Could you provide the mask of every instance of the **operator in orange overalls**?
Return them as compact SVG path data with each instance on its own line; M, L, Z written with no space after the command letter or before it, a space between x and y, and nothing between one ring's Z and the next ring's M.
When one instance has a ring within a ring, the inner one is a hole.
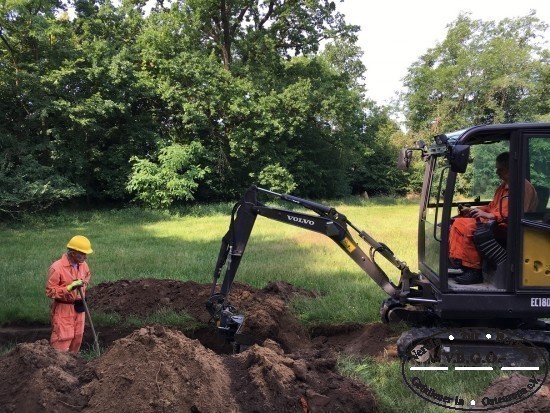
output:
M93 252L90 241L85 236L75 235L67 245L67 252L58 260L51 265L48 271L48 278L46 286L46 295L55 300L51 305L51 315L52 331L50 343L55 349L65 351L78 352L82 343L85 321L84 307L79 289L83 297L91 276L90 270L86 262L87 256Z
M496 232L505 232L507 227L506 220L508 216L509 172L509 152L504 152L496 157L496 172L502 182L497 189L492 201L487 205L474 208L466 208L461 211L462 216L455 219L451 228L449 238L449 256L455 263L458 259L464 270L464 274L456 277L455 281L459 284L474 284L483 282L481 270L481 258L474 242L474 233L478 222L496 221L497 227ZM526 180L524 187L524 212L531 212L536 210L538 203L538 199L536 191L532 184Z

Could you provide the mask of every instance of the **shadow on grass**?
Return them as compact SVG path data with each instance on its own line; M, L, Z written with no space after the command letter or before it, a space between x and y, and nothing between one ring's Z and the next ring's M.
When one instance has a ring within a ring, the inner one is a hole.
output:
M27 228L44 229L61 225L69 226L95 225L108 223L115 224L122 224L131 219L137 224L150 223L185 217L206 217L220 215L230 215L232 209L237 201L204 204L198 203L173 207L165 210L156 210L134 206L127 206L113 209L101 208L75 210L67 208L60 208L55 211L27 214L23 214L16 220L4 221L0 222L0 227L8 229L23 229ZM331 207L352 206L380 206L415 205L419 203L418 199L409 199L402 197L377 196L366 199L359 196L349 196L344 198L319 200L311 200ZM274 207L293 211L303 209L302 207L293 203L260 194L258 199L262 202Z

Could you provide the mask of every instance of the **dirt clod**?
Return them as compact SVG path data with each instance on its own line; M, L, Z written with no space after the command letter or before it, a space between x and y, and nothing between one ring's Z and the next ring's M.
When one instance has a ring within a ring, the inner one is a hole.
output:
M550 381L547 379L540 389L534 394L523 401L497 410L500 413L546 413L550 411ZM509 376L500 377L491 384L481 397L496 398L512 394L519 389L524 388L529 384L529 377L518 373L514 373Z
M0 359L0 412L43 412L62 413L67 412L82 411L88 399L80 393L80 387L92 380L93 372L81 357L73 354L59 352L53 349L45 339L36 342L18 344L14 350Z

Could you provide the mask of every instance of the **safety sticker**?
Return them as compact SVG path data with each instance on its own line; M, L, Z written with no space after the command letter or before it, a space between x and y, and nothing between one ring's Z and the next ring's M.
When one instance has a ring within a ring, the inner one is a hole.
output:
M341 242L341 244L345 247L347 251L351 253L352 252L356 249L356 247L353 243L352 241L347 238L344 238Z

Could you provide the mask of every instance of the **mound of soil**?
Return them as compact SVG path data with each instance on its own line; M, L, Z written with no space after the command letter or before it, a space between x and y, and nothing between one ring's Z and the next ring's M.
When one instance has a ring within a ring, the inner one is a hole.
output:
M79 355L59 352L50 347L47 340L39 340L49 336L49 328L45 326L7 326L0 328L0 343L27 340L34 342L18 344L14 351L0 357L0 413L25 412L101 412L106 413L145 412L251 412L371 412L376 410L376 401L368 386L337 374L336 361L339 354L371 357L385 360L397 357L395 344L399 333L390 326L379 323L363 325L318 326L306 332L289 311L288 303L295 296L316 297L314 293L296 288L288 283L275 282L260 290L237 282L231 293L231 303L246 315L245 332L255 337L257 344L238 354L231 354L231 346L227 346L211 326L206 326L209 317L205 304L210 295L210 285L170 280L136 279L99 284L88 291L88 303L92 312L117 313L123 320L133 316L145 317L163 309L187 312L206 327L183 332L170 328L154 325L135 330L124 326L109 328L96 326L103 347L109 348L102 356L88 363ZM536 394L523 402L500 411L509 413L550 411L550 385L548 381ZM525 378L518 374L495 381L486 391L484 396L492 397L508 393L520 387ZM86 328L85 345L91 345L90 328Z
M216 330L209 326L198 341L175 329L154 325L129 332L127 328L113 329L106 335L103 327L95 327L101 338L111 338L101 343L109 349L94 361L86 363L81 356L58 352L50 347L45 340L18 345L14 351L0 358L0 412L30 411L61 412L286 412L370 412L376 410L376 402L370 389L364 384L339 375L336 370L337 352L344 351L350 353L369 351L375 356L386 353L388 331L379 323L369 326L346 326L340 329L318 328L313 337L301 327L288 308L289 301L297 295L315 297L314 293L298 289L287 283L276 282L260 290L241 284L234 285L230 302L246 315L245 331L255 337L257 343L240 354L226 354L213 344ZM88 290L88 303L92 312L118 313L123 319L133 316L145 317L162 309L186 312L205 324L209 317L205 304L210 294L210 285L170 280L138 279L101 284ZM379 329L371 346L365 345L365 339ZM89 327L86 339L90 345ZM12 326L5 330L18 330Z
M370 391L366 386L342 377L334 373L335 360L322 358L314 361L300 358L296 360L288 356L272 341L264 347L255 345L245 352L230 356L221 356L205 348L197 341L191 340L181 333L161 326L153 326L134 332L129 336L115 342L111 349L93 365L99 378L84 387L83 392L90 397L86 412L144 411L181 412L222 412L339 411L374 411L374 400ZM124 407L120 402L121 398L125 400Z
M173 280L143 279L134 279L103 283L89 290L88 301L90 308L96 311L118 313L123 319L133 316L145 317L161 310L184 311L200 322L207 323L210 319L205 306L211 292L211 286L190 281L184 282ZM275 282L262 289L256 289L240 283L234 283L231 292L231 304L248 316L242 332L253 336L259 344L268 338L277 341L287 351L294 351L302 346L308 335L288 310L288 301L296 295L314 297L314 293L294 287L290 284L282 282Z
M64 353L53 349L45 339L36 342L19 344L14 350L0 359L0 412L34 412L59 413L81 411L87 403L87 398L81 394L81 387L92 379L92 370L80 356L70 353Z
M550 412L550 377L546 381L542 386L535 394L523 401L508 407L498 409L498 413L545 413ZM494 381L484 393L481 398L486 397L493 398L497 398L501 396L512 394L521 388L525 388L529 381L529 377L517 373L513 373L508 377L502 377Z
M107 352L92 364L97 375L96 379L83 388L83 392L88 398L88 405L84 412L197 412L238 411L236 402L230 387L230 373L224 365L222 357L205 348L197 341L188 339L182 333L158 326L141 329L115 342Z

